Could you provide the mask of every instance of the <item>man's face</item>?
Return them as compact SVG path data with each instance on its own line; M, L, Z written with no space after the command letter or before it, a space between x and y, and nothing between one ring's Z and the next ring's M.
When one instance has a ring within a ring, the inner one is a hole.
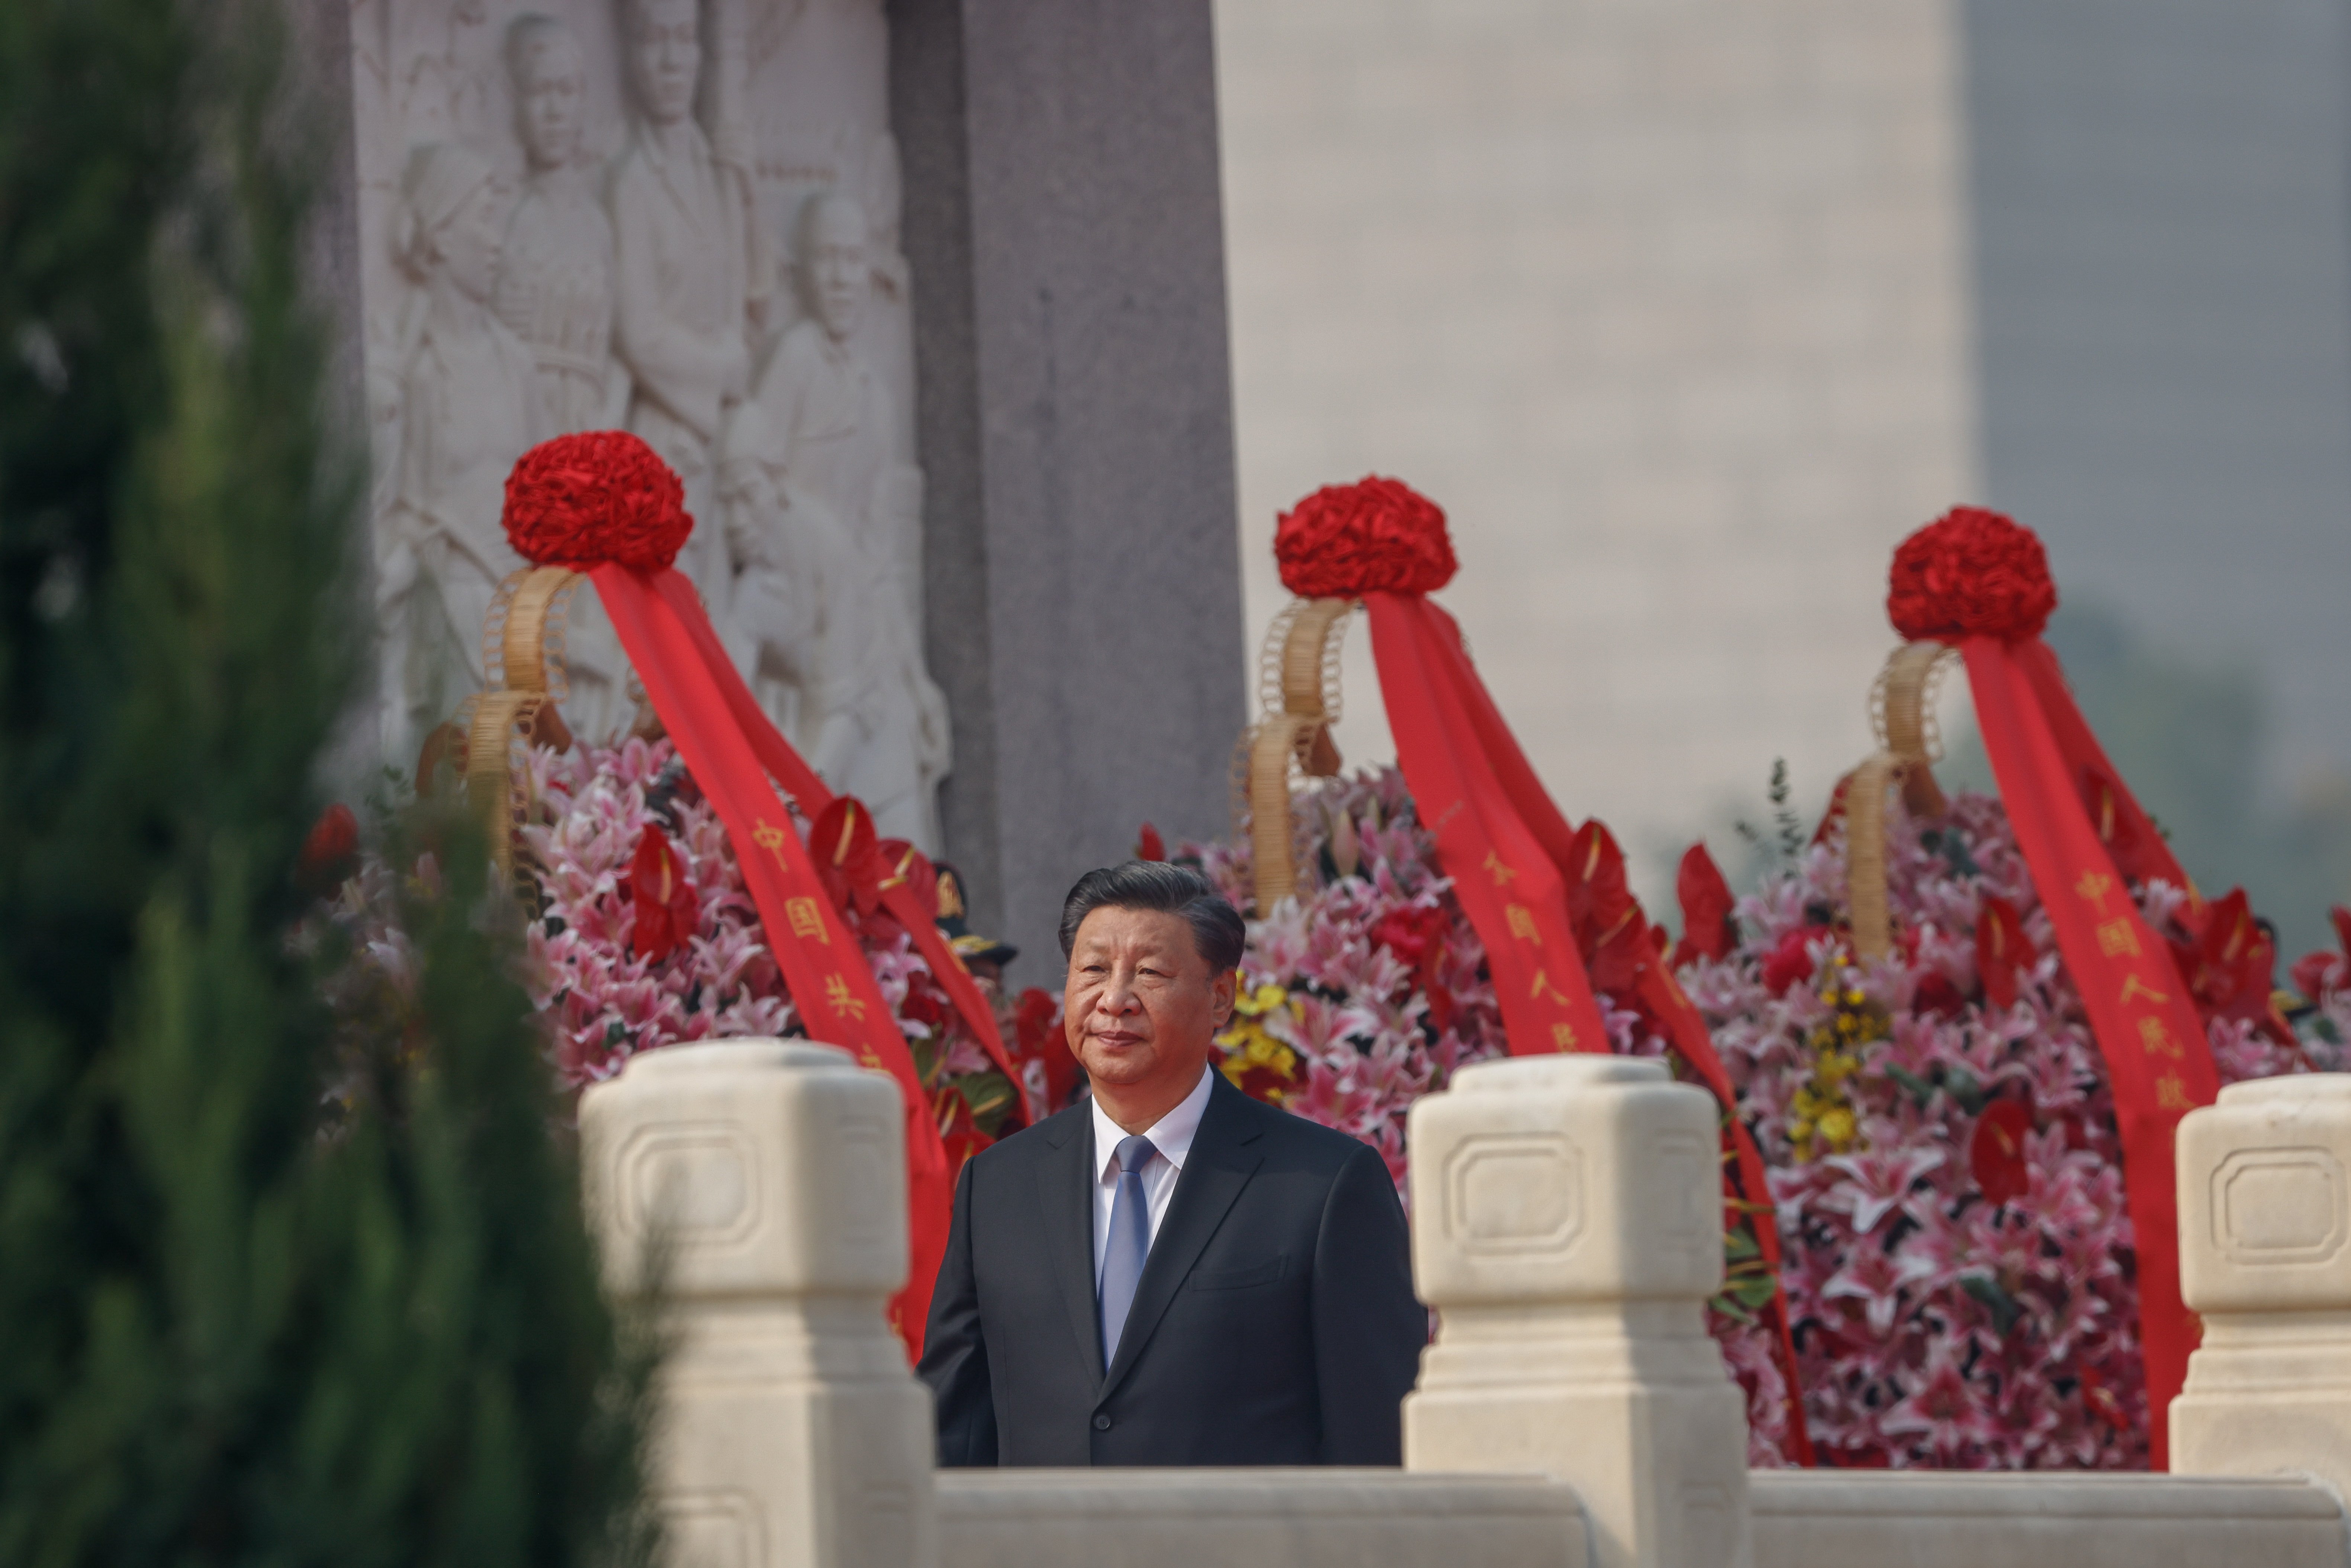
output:
M827 199L817 209L803 238L803 253L799 259L808 291L810 308L827 334L837 341L845 341L853 331L865 295L870 270L865 221L862 210L851 202Z
M628 44L630 70L640 111L655 123L668 124L682 120L690 113L699 68L697 0L635 0L625 11L631 29Z
M1086 915L1075 937L1068 971L1063 1019L1070 1047L1093 1082L1139 1089L1161 1086L1187 1090L1196 1082L1214 1047L1214 1036L1230 1016L1236 982L1234 971L1212 972L1195 945L1190 926L1180 915L1165 912L1099 907Z
M522 138L533 168L554 169L568 166L577 159L581 131L580 102L584 89L584 71L577 46L563 35L541 34L523 52L517 80Z

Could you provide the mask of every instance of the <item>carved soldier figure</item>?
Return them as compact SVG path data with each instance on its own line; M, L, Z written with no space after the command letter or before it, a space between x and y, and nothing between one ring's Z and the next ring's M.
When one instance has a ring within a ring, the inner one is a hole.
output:
M896 414L886 389L859 349L858 329L871 289L874 263L866 214L856 199L836 190L810 196L794 228L793 269L806 315L785 332L761 378L757 395L782 444L782 460L797 497L821 502L904 602L909 621L919 622L921 475L898 456Z
M444 0L441 5L394 5L388 2L380 22L393 40L396 54L406 60L397 84L400 121L408 138L420 144L455 140L483 152L496 130L491 110L495 46L488 28L489 12L486 0ZM416 33L402 37L403 22L424 36L413 53L403 47Z
M403 177L393 242L395 259L418 289L401 332L400 415L391 507L379 533L379 622L387 638L388 726L409 725L409 737L391 737L400 746L438 720L459 695L481 684L480 632L496 584L522 563L507 541L501 521L505 479L515 462L546 433L530 353L488 307L499 264L502 225L490 164L463 145L443 142L416 150Z
M950 737L945 699L924 665L919 634L904 599L872 552L861 547L830 500L802 482L790 463L791 444L771 427L772 405L763 397L742 404L730 418L720 487L730 551L738 569L727 611L733 653L747 673L761 703L831 786L865 802L883 835L904 837L928 851L936 847L935 791L950 763Z
M697 0L621 0L622 40L632 120L630 140L612 169L608 199L619 256L615 349L633 381L627 424L676 468L685 485L688 508L699 519L712 515L714 449L726 409L748 392L752 317L764 311L764 287L750 263L748 194L737 172L718 162L693 112L702 56ZM712 603L725 603L728 587L726 543L717 528L697 528L679 563Z
M585 68L579 39L567 22L533 13L516 19L507 33L507 57L528 173L524 189L508 220L494 305L498 314L528 348L538 366L538 388L549 434L618 426L625 415L628 381L611 359L616 267L613 231L583 162ZM627 663L617 638L593 593L572 599L568 636L566 720L577 736L601 742L628 723L634 709L626 694Z
M507 57L528 172L524 191L508 221L495 302L499 316L529 348L538 366L540 389L552 434L612 427L622 418L625 382L614 373L610 353L614 302L614 243L611 226L582 163L585 71L581 47L568 23L535 13L517 19L507 31Z

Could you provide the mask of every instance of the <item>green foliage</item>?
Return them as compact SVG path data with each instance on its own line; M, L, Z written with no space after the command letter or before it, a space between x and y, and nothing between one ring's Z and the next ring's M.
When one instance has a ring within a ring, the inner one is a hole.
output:
M308 138L277 80L275 8L154 0L14 0L0 8L0 1563L546 1564L632 1560L647 1545L638 1491L648 1345L603 1302L553 1103L478 852L457 821L422 824L444 845L447 893L408 912L415 950L410 1004L355 1060L338 1057L312 955L295 945L300 840L319 810L319 761L360 683L354 469L321 426L321 336L299 299ZM321 1113L330 1081L355 1091L332 1124Z
M1811 831L1792 804L1792 787L1789 765L1784 758L1774 758L1766 789L1766 799L1771 810L1771 830L1768 832L1742 816L1732 821L1731 828L1743 846L1744 853L1738 875L1739 885L1750 887L1767 876L1790 872L1802 858L1810 841Z

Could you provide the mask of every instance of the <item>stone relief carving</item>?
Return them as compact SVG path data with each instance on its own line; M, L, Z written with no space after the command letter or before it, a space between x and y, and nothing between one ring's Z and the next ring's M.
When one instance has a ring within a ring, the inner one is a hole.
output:
M947 714L921 655L921 476L911 450L912 344L897 151L887 131L887 40L880 0L353 0L354 90L387 747L404 756L479 683L481 615L513 559L498 526L504 474L524 449L554 433L620 426L641 435L680 472L697 528L679 561L769 713L833 786L867 800L882 831L937 849L933 799L948 765ZM602 739L627 727L635 710L624 655L590 596L572 612L566 718L575 734Z
M544 16L525 16L508 32L507 60L527 169L521 192L508 219L495 303L497 314L530 350L538 368L540 394L555 434L613 427L625 413L626 380L614 373L610 350L615 297L615 246L612 228L584 153L585 61L578 39L566 22Z
M498 197L488 163L458 142L435 142L413 151L401 190L393 253L414 287L395 340L399 419L389 507L378 528L378 591L388 673L402 684L397 698L412 721L428 725L448 690L482 683L478 632L498 582L523 564L507 544L498 520L505 477L514 462L546 432L529 351L488 308L500 254Z

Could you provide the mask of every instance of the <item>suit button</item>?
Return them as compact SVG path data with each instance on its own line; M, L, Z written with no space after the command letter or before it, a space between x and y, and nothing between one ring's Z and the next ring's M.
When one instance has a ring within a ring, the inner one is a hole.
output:
M1098 1413L1093 1416L1092 1425L1097 1431L1108 1431L1113 1424L1111 1416L1105 1413Z

